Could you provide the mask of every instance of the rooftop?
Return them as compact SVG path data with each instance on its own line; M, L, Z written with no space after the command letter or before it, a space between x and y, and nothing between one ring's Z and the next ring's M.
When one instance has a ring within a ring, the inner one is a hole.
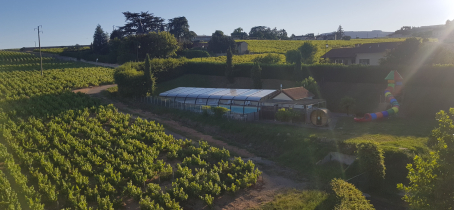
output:
M303 87L296 87L294 88L283 89L282 92L283 93L289 97L293 100L298 100L306 98L316 96Z
M211 99L230 100L249 101L259 101L262 99L266 99L273 93L277 90L259 89L238 89L216 88L205 88L183 87L179 87L159 94L160 97L179 98Z

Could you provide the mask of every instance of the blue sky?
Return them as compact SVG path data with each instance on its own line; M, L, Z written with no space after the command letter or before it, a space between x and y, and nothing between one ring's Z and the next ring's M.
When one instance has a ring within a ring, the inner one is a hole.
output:
M104 30L110 33L113 25L118 26L124 25L124 17L121 12L127 11L134 12L147 11L165 19L169 19L180 16L184 16L189 20L190 29L201 35L210 35L216 30L220 30L229 35L236 27L241 27L248 33L253 26L265 25L273 28L284 29L290 34L300 35L308 33L321 33L335 31L340 24L347 31L375 30L394 31L403 26L418 26L444 24L447 19L454 19L454 0L382 0L378 1L358 0L326 0L312 1L268 0L254 1L250 0L208 1L194 0L190 1L178 0L167 1L137 0L120 1L116 0L80 0L76 1L56 0L10 0L1 2L0 11L0 49L27 47L32 47L37 39L37 34L33 29L39 25L43 25L42 46L49 46L87 44L91 42L96 25L100 24Z

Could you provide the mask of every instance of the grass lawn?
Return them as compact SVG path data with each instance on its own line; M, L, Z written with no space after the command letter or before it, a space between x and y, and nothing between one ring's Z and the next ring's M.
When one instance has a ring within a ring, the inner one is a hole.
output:
M292 190L287 191L287 192L277 195L274 200L264 204L260 207L253 210L308 210L323 209L323 202L328 198L328 194L322 191L312 190L304 191Z

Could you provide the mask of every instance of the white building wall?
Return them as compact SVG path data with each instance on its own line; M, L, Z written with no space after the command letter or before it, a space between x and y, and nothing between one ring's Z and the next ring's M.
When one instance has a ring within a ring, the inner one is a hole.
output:
M360 59L369 59L369 65L379 65L379 62L381 58L384 58L385 54L386 53L358 53L356 57L356 64L361 64L360 61Z
M283 93L280 93L280 94L273 98L273 99L278 100L292 100L292 99Z

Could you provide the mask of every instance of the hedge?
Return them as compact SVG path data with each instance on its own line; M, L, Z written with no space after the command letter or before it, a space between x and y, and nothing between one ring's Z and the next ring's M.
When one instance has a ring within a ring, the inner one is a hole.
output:
M331 182L331 188L332 192L330 194L329 200L331 204L334 204L334 209L344 210L351 209L374 210L374 208L364 196L361 191L357 189L354 185L347 182L341 179L333 179Z

